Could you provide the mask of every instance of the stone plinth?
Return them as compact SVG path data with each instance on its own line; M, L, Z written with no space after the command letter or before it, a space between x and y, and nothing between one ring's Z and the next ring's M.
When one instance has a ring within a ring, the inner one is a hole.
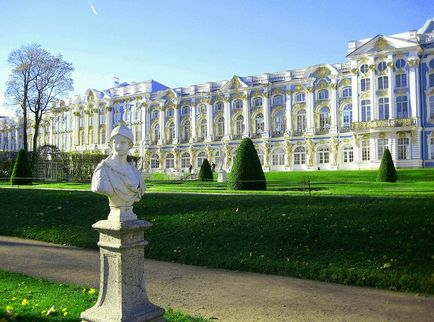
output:
M101 234L98 244L100 248L100 288L98 300L95 306L83 312L81 316L82 321L97 322L139 322L150 321L155 322L166 321L163 317L164 310L150 302L145 291L144 268L144 247L146 243L144 239L144 230L152 225L148 221L132 219L124 221L112 220L116 218L132 218L132 209L125 209L126 213L121 209L112 209L108 220L101 220L91 226Z
M218 175L217 182L227 182L226 173L224 170L220 170L219 172L218 170Z

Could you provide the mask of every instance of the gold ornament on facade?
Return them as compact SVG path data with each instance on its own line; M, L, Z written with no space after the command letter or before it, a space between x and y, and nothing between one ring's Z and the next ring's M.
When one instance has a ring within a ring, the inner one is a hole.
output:
M371 64L370 66L369 64L369 68L371 71L375 71L376 69L376 68L375 64Z
M386 49L389 45L387 41L387 40L383 39L385 38L380 37L380 39L379 37L375 43L375 47L377 51L382 51Z
M314 73L316 77L321 78L325 78L329 76L331 74L330 70L326 67L325 66L321 66Z
M307 91L310 93L314 93L315 90L314 87L310 86L311 87L307 87Z
M408 63L410 67L414 67L418 65L420 60L416 58L412 58L408 60Z
M358 69L356 68L352 68L351 71L352 74L355 75L358 73Z
M329 84L325 81L321 81L321 83L320 81L317 87L317 89L327 89L329 88Z
M339 81L339 87L341 87L351 85L351 80L349 78L345 78Z
M383 97L388 95L388 91L386 90L381 90L377 92L377 96Z
M387 65L389 68L393 68L394 64L393 61L389 61L388 60Z
M379 138L384 139L386 136L387 135L383 132L380 132L378 135Z

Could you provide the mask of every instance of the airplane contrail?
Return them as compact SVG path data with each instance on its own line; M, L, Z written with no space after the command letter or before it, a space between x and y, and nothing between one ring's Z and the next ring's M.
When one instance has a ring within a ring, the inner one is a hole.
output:
M97 15L97 12L95 8L90 1L91 0L88 0L88 2L90 6L92 11L93 11L94 15Z

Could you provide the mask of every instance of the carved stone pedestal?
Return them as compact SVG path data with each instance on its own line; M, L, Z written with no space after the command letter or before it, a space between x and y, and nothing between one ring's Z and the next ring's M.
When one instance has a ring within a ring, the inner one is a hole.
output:
M130 213L123 214L124 210L128 212L128 209L119 209L119 215L113 207L109 220L101 220L91 226L101 234L98 244L100 248L100 288L98 300L95 306L85 311L81 315L82 321L105 322L142 322L146 321L159 322L166 321L163 317L164 310L150 302L146 293L144 275L144 247L146 243L144 239L144 230L152 225L148 221L129 219L125 221L113 220L115 218L132 218Z

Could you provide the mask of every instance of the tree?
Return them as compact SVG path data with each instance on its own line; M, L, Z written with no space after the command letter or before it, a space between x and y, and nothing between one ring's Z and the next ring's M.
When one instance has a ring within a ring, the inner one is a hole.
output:
M231 172L230 188L234 190L266 190L266 183L265 176L263 172L257 152L250 138L244 138L241 142L237 150L237 152Z
M73 65L63 60L62 55L54 56L45 50L40 48L37 58L31 69L31 75L32 81L27 98L27 102L29 109L33 114L34 127L33 144L33 150L36 151L40 125L44 113L48 111L51 106L58 100L60 96L66 95L69 91L73 90L73 81L70 74L74 71ZM32 153L32 164L36 162L37 153Z
M11 178L11 184L16 185L27 185L32 183L32 174L30 164L28 158L28 153L25 149L21 149L18 154L12 173Z
M23 146L26 151L28 150L27 130L28 118L28 97L30 89L35 76L31 72L35 62L41 51L40 45L36 44L32 44L30 45L21 47L20 49L15 49L8 55L8 62L12 69L6 84L5 96L9 105L15 106L19 106L22 113L23 142Z
M198 175L198 179L201 181L213 181L213 175L209 161L206 159L205 158L202 164Z
M384 152L379 170L377 176L377 182L396 182L397 180L397 173L390 153L389 149L385 149Z

